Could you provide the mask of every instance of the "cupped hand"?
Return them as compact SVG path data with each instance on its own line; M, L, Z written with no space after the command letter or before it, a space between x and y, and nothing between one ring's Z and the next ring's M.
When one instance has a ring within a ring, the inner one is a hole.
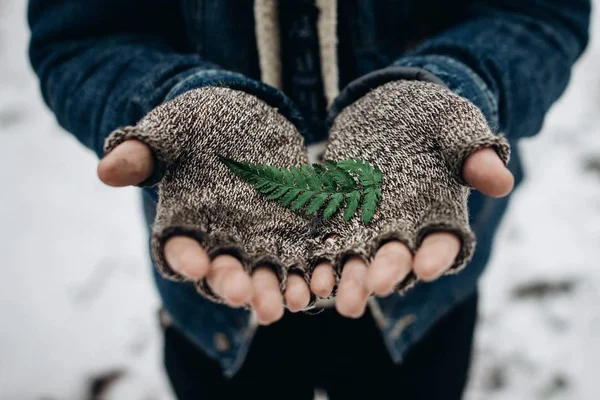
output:
M397 284L405 279L411 271L422 281L431 282L443 275L453 264L460 250L460 241L453 233L439 232L428 234L414 255L405 244L395 241L387 243L378 250L372 262L369 266L361 259L356 257L348 259L342 271L335 302L337 311L346 317L358 318L364 314L368 297L372 294L379 296L386 296L391 294ZM463 166L463 177L467 183L484 194L493 197L504 197L512 191L514 184L513 176L492 148L484 148L472 153ZM330 293L334 285L334 271L331 265L324 264L316 267L311 284L311 289L316 295L325 296Z
M278 321L284 314L284 299L289 310L295 312L304 309L310 302L310 290L304 279L298 275L292 273L288 278L285 294L281 295L278 278L271 268L265 266L256 268L251 276L247 273L238 259L229 255L220 255L211 260L206 252L195 239L184 236L174 236L165 243L164 252L166 260L171 268L189 280L196 282L206 278L212 290L231 307L240 307L250 303L255 312L259 323L266 325ZM150 149L142 142L135 140L127 140L119 145L101 160L98 166L98 175L101 181L109 186L120 187L139 184L151 175L153 168L153 158ZM325 276L321 285L328 286L329 276Z

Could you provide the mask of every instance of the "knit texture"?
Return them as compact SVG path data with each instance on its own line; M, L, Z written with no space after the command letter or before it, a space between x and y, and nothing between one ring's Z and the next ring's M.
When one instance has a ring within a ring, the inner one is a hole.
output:
M285 289L288 272L292 270L304 271L307 257L307 241L311 227L311 218L280 207L276 202L269 201L251 186L242 181L218 160L218 155L236 160L284 167L299 166L307 163L306 150L301 136L295 127L275 109L256 97L240 91L217 87L208 87L189 91L153 110L135 126L118 129L109 136L105 145L105 153L109 152L125 140L136 139L146 143L152 150L156 166L153 174L144 185L159 184L159 200L151 241L151 255L162 275L179 282L184 278L169 267L164 257L163 246L168 238L175 235L186 235L195 238L211 257L224 253L236 255L250 274L257 266L271 266L278 275L282 293ZM216 302L222 301L210 288L205 279L196 284L199 293Z
M448 273L457 273L471 260L476 241L468 223L467 199L470 190L462 178L462 168L466 159L473 151L485 147L493 147L506 164L509 158L509 146L504 138L492 134L483 115L475 105L440 85L428 82L400 80L384 84L371 91L344 109L333 122L330 132L330 141L325 153L325 159L335 161L352 158L359 158L369 162L383 173L382 198L372 221L365 226L357 216L345 224L338 214L320 225L320 237L312 242L309 252L312 266L323 259L333 262L338 278L344 263L349 257L357 255L369 263L379 247L392 240L398 240L406 244L413 253L418 249L425 236L430 233L444 231L456 234L461 240L460 252ZM415 283L417 278L412 274L397 286L398 292L403 292Z

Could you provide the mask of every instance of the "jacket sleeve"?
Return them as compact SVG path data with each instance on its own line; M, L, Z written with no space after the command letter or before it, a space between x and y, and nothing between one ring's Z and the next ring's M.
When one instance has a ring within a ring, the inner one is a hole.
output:
M450 29L421 43L418 47L396 60L388 70L397 75L399 68L411 67L427 71L440 79L455 92L470 100L482 110L494 132L503 132L510 141L533 135L540 130L546 113L555 100L562 94L568 83L572 66L587 45L590 11L590 0L476 0L469 3L463 21Z
M207 85L224 86L263 94L263 99L284 109L291 106L289 100L276 90L237 73L226 71L195 54L185 53L186 37L179 3L162 0L30 0L28 14L31 29L30 60L39 79L44 100L53 111L61 125L76 136L78 140L101 156L105 138L114 128L134 124L156 106L186 90Z

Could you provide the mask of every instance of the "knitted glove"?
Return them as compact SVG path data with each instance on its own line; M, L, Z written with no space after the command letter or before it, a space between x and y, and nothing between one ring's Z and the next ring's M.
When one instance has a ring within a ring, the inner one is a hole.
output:
M350 256L357 255L369 263L379 247L392 240L402 241L414 253L428 233L444 231L456 234L461 240L460 252L448 273L456 273L470 261L474 250L475 239L468 223L467 198L470 190L462 176L463 165L468 156L477 149L492 146L505 163L509 160L509 147L506 139L492 134L483 115L475 105L438 84L420 81L399 80L383 84L343 109L333 122L330 132L330 140L324 156L325 160L340 161L346 159L362 159L382 171L381 199L372 220L365 225L357 215L346 223L339 214L323 222L320 228L320 240L314 241L309 251L313 254L312 265L321 260L332 261L339 279L341 267ZM396 287L401 293L417 281L413 273Z
M287 274L292 268L303 270L307 255L306 243L311 227L311 219L281 207L275 202L269 201L251 186L244 183L219 160L219 155L234 160L288 167L306 164L307 159L302 137L293 124L272 107L256 97L241 91L218 87L207 87L189 91L154 109L136 125L118 129L109 136L105 145L105 153L109 152L125 140L136 139L148 145L153 153L155 164L154 173L141 186L159 185L159 200L151 240L151 251L154 262L163 276L180 282L184 278L169 267L163 253L163 246L168 238L175 235L185 235L195 238L211 257L225 253L232 254L239 258L249 273L258 266L271 266L279 278L281 290L285 290ZM217 303L222 301L210 288L205 279L195 285L201 294Z

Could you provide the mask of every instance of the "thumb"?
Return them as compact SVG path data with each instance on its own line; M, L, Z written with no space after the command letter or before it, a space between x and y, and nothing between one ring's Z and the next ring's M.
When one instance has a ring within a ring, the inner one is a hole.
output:
M153 158L152 153L149 147L140 141L136 140L127 140L116 147L99 162L97 170L97 174L100 180L107 185L115 187L120 187L139 184L151 175L153 168Z
M468 184L482 193L491 197L503 197L509 194L514 187L514 178L512 174L504 164L493 148L483 148L472 153L467 159L463 167L463 177Z

